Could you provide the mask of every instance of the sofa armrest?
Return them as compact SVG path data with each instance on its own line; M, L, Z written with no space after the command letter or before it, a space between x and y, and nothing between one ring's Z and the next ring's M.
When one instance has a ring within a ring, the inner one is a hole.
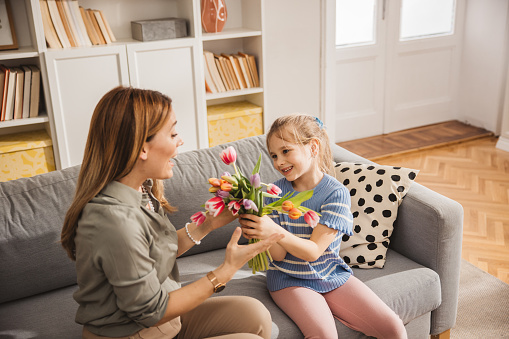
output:
M463 222L463 209L460 204L417 183L413 183L398 210L398 216L391 239L390 247L399 253L412 260L437 272L440 277L441 285L442 303L432 314L430 334L439 334L453 327L456 319L459 290L459 284ZM333 157L336 162L346 161L351 162L368 163L372 162L333 144Z

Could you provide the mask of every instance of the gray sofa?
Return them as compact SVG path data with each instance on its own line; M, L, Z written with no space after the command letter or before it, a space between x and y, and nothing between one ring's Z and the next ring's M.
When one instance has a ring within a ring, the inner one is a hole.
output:
M0 338L80 338L82 327L74 322L77 305L71 296L76 289L75 269L58 242L63 218L73 196L79 167L75 166L35 177L0 183ZM410 338L427 338L452 328L456 318L460 262L463 211L459 204L414 182L400 207L384 269L354 269L355 275L362 280L392 308L398 313L405 323ZM177 228L181 228L209 197L207 179L232 168L222 163L218 155L223 146L182 153L176 158L175 177L165 182L166 195L171 203L180 210L168 217ZM302 334L294 324L272 301L266 289L264 274L258 273L253 276L246 264L220 295L248 295L261 300L271 312L273 320L272 338L301 338ZM178 260L182 282L186 284L203 276L221 263L224 257L224 248L230 237L235 222L207 236L200 246L196 246ZM263 182L270 182L279 177L265 151L265 137L260 136L245 139L232 143L238 152L241 168L251 171L260 153L263 154L261 176ZM368 161L334 145L333 153L336 161L364 162ZM365 337L336 322L340 338L362 338Z

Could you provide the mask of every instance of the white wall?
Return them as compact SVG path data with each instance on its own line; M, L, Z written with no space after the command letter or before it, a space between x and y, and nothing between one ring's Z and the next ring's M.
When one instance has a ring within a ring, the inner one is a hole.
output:
M298 0L269 0L264 2L264 31L265 57L264 61L265 73L265 81L264 85L267 108L264 115L265 131L276 118L290 113L299 112L315 115L320 115L321 89L321 40L320 1Z
M503 102L506 78L508 38L509 0L468 0L466 12L462 59L460 74L459 104L458 106L460 119L471 124L494 132L498 135L501 129Z

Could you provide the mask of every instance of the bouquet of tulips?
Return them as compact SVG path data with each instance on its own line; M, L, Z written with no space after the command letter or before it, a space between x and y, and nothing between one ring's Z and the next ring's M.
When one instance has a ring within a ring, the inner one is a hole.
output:
M219 178L209 178L211 186L208 191L215 195L204 204L206 210L195 213L190 219L199 226L205 220L207 212L215 216L219 214L227 207L233 215L242 214L254 214L260 216L268 214L275 210L288 214L291 219L299 219L304 213L304 219L312 228L318 224L320 214L301 205L305 201L312 197L313 190L302 192L297 194L289 193L280 198L281 189L275 185L262 183L259 173L261 162L261 154L249 178L244 175L236 164L237 155L234 147L230 146L221 152L220 156L223 162L228 165L233 165L235 173L224 172ZM258 255L249 261L249 266L254 272L264 271L269 267L268 260L272 260L270 253L266 251ZM274 198L278 200L266 205L264 203L264 197ZM249 243L257 242L257 239L250 239ZM262 187L266 187L266 192L262 191Z

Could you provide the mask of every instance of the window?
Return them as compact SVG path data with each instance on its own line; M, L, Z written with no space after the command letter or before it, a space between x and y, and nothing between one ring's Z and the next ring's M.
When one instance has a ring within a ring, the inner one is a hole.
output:
M375 43L375 17L376 11L375 0L336 0L336 47L354 45L367 44L371 44Z
M400 35L400 40L406 40L424 38L440 35L444 35L453 34L455 11L455 0L402 0Z

